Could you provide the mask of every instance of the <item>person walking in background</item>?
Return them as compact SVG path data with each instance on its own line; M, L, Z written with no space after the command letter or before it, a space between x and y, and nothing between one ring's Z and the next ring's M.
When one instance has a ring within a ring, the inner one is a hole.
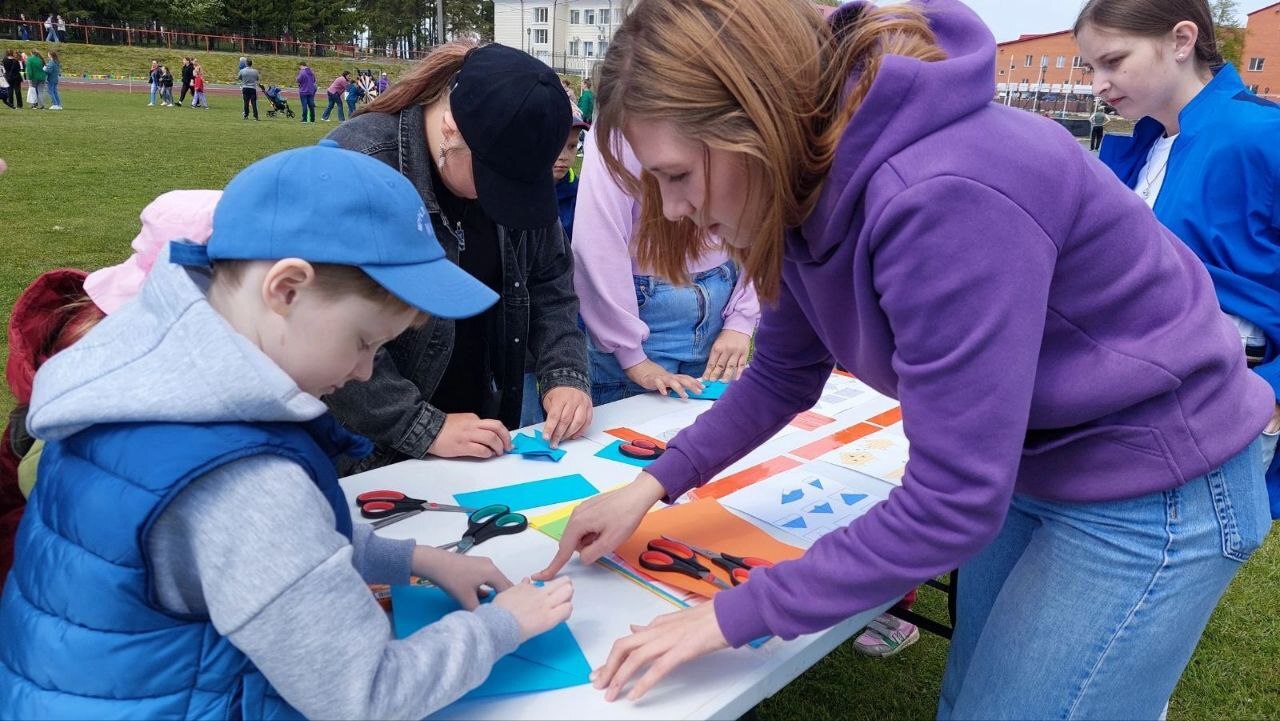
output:
M47 90L50 100L49 110L62 110L58 88L61 71L59 56L57 51L50 51L50 56L44 67L46 76Z
M238 71L243 70L247 66L251 64L246 57L242 56L239 58Z
M34 101L31 105L32 109L44 109L43 95L46 76L44 70L44 60L38 51L34 51L26 60L26 72L27 80L34 93Z
M380 94L386 91L389 86L389 79L385 71L381 73L376 85L377 92Z
M306 62L301 62L296 80L302 110L301 117L301 123L315 123L315 106L314 99L317 88L316 80L313 72Z
M1095 109L1090 118L1091 131L1090 142L1090 151L1097 151L1101 146L1104 134L1104 127L1111 120L1103 110L1100 99L1095 105Z
M327 90L328 101L328 105L322 116L322 120L329 123L329 117L332 110L336 105L340 122L345 120L343 105L343 96L346 91L349 84L349 80L350 72L344 70L331 84Z
M22 82L22 74L21 65L14 50L10 49L5 54L2 64L4 76L9 86L9 96L5 103L11 108L18 109L23 107Z
M66 39L66 24L63 18L59 15L56 16L56 29L59 42L65 43Z
M591 85L591 80L588 78L583 80L583 88L577 103L583 121L590 124L594 115L595 100Z
M208 106L205 94L205 86L203 68L199 63L195 63L194 68L193 89L194 87L192 106L194 108L199 107L207 110Z
M150 94L150 100L147 107L155 106L160 86L160 77L161 73L159 64L157 60L153 60L151 64L151 68L149 72Z
M354 116L356 109L356 105L365 94L365 92L362 81L364 76L361 76L361 81L354 83L348 83L346 91L346 100L348 111L348 117Z
M167 66L161 65L160 69L161 103L163 107L171 107L174 105L172 95L172 89L174 81L172 73Z
M243 101L243 119L248 119L251 106L254 119L259 120L257 101L257 87L261 79L259 71L254 68L251 60L246 60L245 66L239 71L238 78L241 84Z
M181 77L182 85L178 105L183 105L188 92L191 92L193 97L192 104L194 107L194 92L193 88L194 70L194 59L189 57L182 57Z
M58 42L58 38L56 34L56 27L53 14L50 14L44 23L45 35L45 42Z

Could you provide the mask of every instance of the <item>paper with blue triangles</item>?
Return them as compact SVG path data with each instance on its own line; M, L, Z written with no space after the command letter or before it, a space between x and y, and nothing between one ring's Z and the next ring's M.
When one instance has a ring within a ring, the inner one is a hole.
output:
M849 523L886 497L890 489L889 485L870 479L857 478L846 481L825 475L825 465L812 464L787 471L754 483L720 499L723 505L755 518L800 540L799 545L810 545L820 537ZM816 467L824 473L815 472Z

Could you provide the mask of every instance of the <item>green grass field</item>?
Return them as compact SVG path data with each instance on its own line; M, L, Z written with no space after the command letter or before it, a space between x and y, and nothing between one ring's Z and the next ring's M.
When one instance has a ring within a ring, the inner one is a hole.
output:
M4 260L0 267L0 318L5 324L16 295L43 270L66 266L92 269L125 259L143 206L163 191L180 188L218 188L247 163L281 149L314 142L335 124L306 125L284 120L241 121L239 97L213 95L211 111L146 107L146 95L66 88L63 113L0 110L0 154L11 167L0 179L0 223ZM1215 615L1171 703L1170 719L1273 718L1280 716L1280 541L1274 533L1267 546L1246 565ZM947 650L946 642L929 636L891 660L875 661L856 656L848 643L763 705L760 716L766 719L872 719L932 717ZM945 604L941 594L926 589L919 605L928 616L945 619ZM0 397L0 411L7 412L13 404L7 393Z
M78 44L73 42L59 43L9 41L0 43L1 48L30 53L36 49L46 58L49 50L58 50L65 77L76 78L85 75L110 75L114 78L132 78L145 83L152 59L170 67L180 90L181 84L181 57L194 56L204 69L207 83L236 83L240 53L214 52L156 47L138 47ZM386 72L393 81L410 65L406 62L383 59L323 58L304 58L312 68L319 84L322 98L324 89L342 70L369 69L377 73ZM247 53L261 73L263 83L294 88L300 57Z

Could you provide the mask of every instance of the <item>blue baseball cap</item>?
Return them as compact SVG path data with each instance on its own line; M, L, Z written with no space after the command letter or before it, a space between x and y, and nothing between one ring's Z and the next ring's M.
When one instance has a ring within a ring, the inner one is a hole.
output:
M335 141L325 139L315 146L287 150L253 163L231 179L214 211L211 236L205 246L175 241L171 244L170 261L184 265L206 267L219 260L275 260L296 257L310 262L356 266L409 306L443 318L454 319L477 315L496 303L498 294L448 260L436 237L424 203L412 183L388 165L369 156L340 148Z

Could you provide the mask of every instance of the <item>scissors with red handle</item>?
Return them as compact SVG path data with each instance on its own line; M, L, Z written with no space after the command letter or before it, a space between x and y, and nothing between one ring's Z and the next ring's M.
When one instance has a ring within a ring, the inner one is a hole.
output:
M362 517L372 519L382 519L373 524L376 529L404 519L425 511L470 513L475 509L412 498L399 491L383 489L366 492L358 495L356 501L360 507Z
M758 557L742 556L737 556L707 549L664 535L662 539L689 549L694 553L707 559L728 573L732 582L735 586L748 581L752 569L771 567L775 565L770 561Z
M686 545L664 539L655 539L648 542L646 551L641 554L639 560L642 567L651 571L677 573L712 584L721 589L730 589L729 585L715 575L705 566L698 562L695 553Z

